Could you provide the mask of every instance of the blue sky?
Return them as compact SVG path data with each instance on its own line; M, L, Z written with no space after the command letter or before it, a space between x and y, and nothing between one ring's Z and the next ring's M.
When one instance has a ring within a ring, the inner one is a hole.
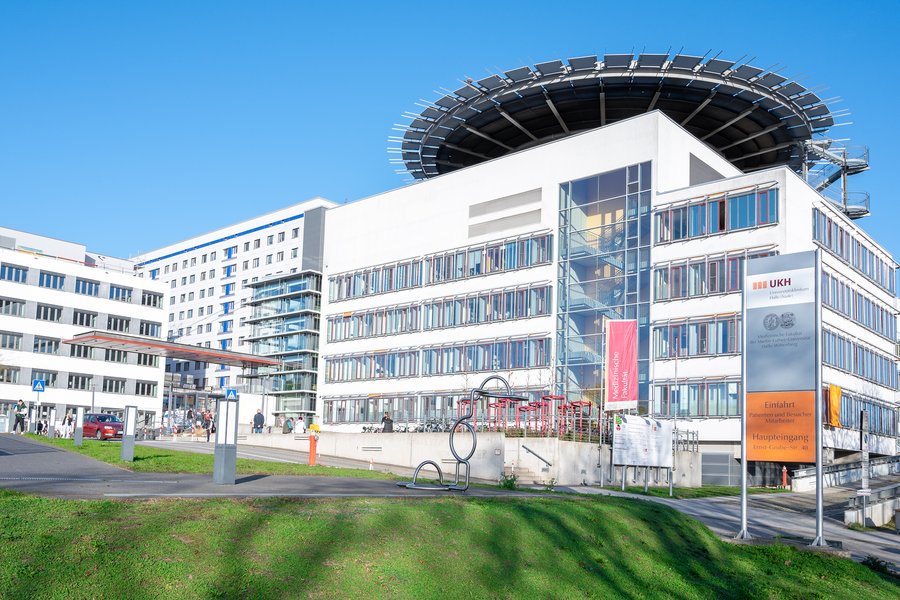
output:
M343 203L404 185L388 161L387 138L403 112L415 110L418 99L434 100L440 87L456 89L461 79L559 58L603 53L680 51L702 55L711 50L733 60L746 56L758 67L782 67L780 73L842 101L832 107L850 109L852 125L833 129L833 136L870 146L872 171L851 178L851 188L871 192L873 216L859 222L896 256L900 256L900 204L894 200L898 146L896 69L900 7L896 1L731 4L720 2L566 3L492 2L488 3L362 2L48 2L0 2L0 225L87 244L94 251L127 257L319 195Z

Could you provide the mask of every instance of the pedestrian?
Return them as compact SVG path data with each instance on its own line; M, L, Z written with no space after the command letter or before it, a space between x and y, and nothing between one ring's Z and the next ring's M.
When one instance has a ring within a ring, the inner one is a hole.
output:
M304 435L307 433L307 429L306 424L304 419L299 419L299 417L297 423L300 429L300 433Z
M262 413L261 409L257 409L257 411L253 418L253 433L261 434L263 431L263 427L265 422L265 418Z
M294 429L294 419L295 418L291 417L287 420L288 433L292 433Z
M193 423L194 418L194 414L192 409L188 408L186 416L186 418L189 423Z
M15 412L15 421L13 429L13 433L16 434L16 429L20 428L19 435L25 434L25 421L27 414L27 407L23 400L19 399L16 405Z
M382 432L393 432L393 421L389 413L390 412L385 412L383 417L381 421L382 425Z
M207 410L208 420L208 426L206 429L207 444L210 440L211 433L215 433L216 430L215 425L215 420L212 414Z
M282 434L288 434L292 431L289 425L289 421L283 416L280 417L280 418L282 430Z

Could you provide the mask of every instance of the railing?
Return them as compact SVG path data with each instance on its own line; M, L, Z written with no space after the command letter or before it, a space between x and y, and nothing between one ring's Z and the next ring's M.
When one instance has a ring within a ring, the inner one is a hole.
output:
M827 465L823 467L823 474L829 474L855 470L861 468L861 461L846 463L831 465ZM886 464L892 464L900 466L900 456L890 456L888 457L879 457L870 460L870 467L878 466ZM815 467L794 470L792 473L792 478L813 477L817 474Z
M872 490L871 494L865 504L871 505L877 502L894 499L900 496L900 483ZM862 508L863 504L863 497L859 496L852 496L848 501L848 508L853 509Z

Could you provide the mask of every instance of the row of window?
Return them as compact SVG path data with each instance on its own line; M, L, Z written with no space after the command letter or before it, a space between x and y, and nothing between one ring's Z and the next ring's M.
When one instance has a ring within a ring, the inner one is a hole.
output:
M9 264L1 264L0 269L0 280L10 281L18 283L26 283L28 268ZM40 270L39 279L39 287L58 290L65 289L65 275ZM76 278L74 291L78 294L95 297L99 296L100 286L99 282L80 278ZM110 284L108 297L113 300L131 303L133 299L133 288ZM162 306L162 295L144 290L141 297L141 305L158 308Z
M266 245L270 246L277 242L280 243L285 242L287 231L281 231L276 234L266 235ZM222 248L224 260L233 259L238 255L238 245ZM262 238L256 238L251 241L247 241L243 243L243 251L247 252L253 249L261 248ZM215 261L217 256L217 251L212 251L208 253L205 253L199 257L200 264ZM183 259L181 262L182 269L198 265L198 257L195 256L189 259ZM163 273L177 272L179 265L178 260L164 267ZM300 227L291 229L291 238L296 239L300 237ZM159 268L150 271L150 275L152 279L157 279L159 275Z
M88 391L92 389L94 384L94 375L69 373L66 389ZM126 379L107 377L102 377L101 390L106 393L124 394L126 390ZM59 377L56 371L39 370L33 369L30 378L43 380L46 388L59 388ZM21 382L21 369L17 367L5 366L0 365L0 383L6 383L17 384ZM135 396L155 397L157 393L157 383L148 381L135 381Z
M418 376L420 359L422 364L421 372L423 376L446 374L464 373L544 367L549 365L550 343L549 337L530 339L512 339L486 342L476 341L444 346L410 350L406 349L326 358L326 381L331 382L400 378Z
M823 363L845 371L872 382L896 390L898 386L898 374L897 365L892 357L870 349L854 341L832 331L825 329L823 333Z
M741 291L743 282L744 262L748 259L775 255L773 250L749 250L725 255L703 257L687 261L654 267L654 300L661 301Z
M549 263L552 259L551 234L544 233L498 242L493 242L389 264L354 272L337 275L329 278L329 296L332 301L337 301L474 277L484 275L515 270Z
M660 382L653 385L652 414L664 417L727 417L741 415L740 394L740 381L708 379L696 381Z
M896 406L888 405L850 393L842 389L841 394L840 421L844 429L861 429L861 410L868 411L869 432L890 436L896 436L898 432L898 415ZM823 399L828 397L828 385L823 392Z
M33 353L60 355L61 339L35 336L32 349ZM23 334L8 332L0 332L0 349L14 350L21 351L23 344ZM93 359L95 354L94 349L85 345L69 345L69 356L77 358ZM127 363L127 353L121 350L105 349L104 358L105 362ZM155 367L159 365L159 357L154 355L137 353L137 365Z
M674 322L654 326L653 331L654 358L663 359L682 357L711 356L740 353L741 349L740 333L741 329L741 317L735 314L680 322Z
M859 272L884 289L892 293L896 291L895 282L895 266L882 259L866 245L857 239L836 220L828 216L819 209L813 208L813 239L820 243L833 254L840 258Z
M399 334L452 327L505 321L549 314L551 290L549 285L543 284L538 286L528 286L516 289L479 292L463 296L435 299L419 304L385 307L359 312L331 316L328 320L328 338L331 342ZM420 313L424 317L420 326Z
M656 243L664 243L741 230L774 223L778 221L778 192L775 188L736 195L706 199L700 202L672 208L664 208L656 212Z
M442 283L499 272L510 271L548 263L552 260L551 234L540 234L470 247L432 255L425 257L423 281L425 285Z
M394 421L398 423L407 422L415 423L433 421L449 421L458 417L459 401L469 399L469 392L462 391L432 392L399 394L383 397L347 398L327 398L323 400L323 421L330 424L379 422L386 412L391 414ZM476 421L488 421L487 401L477 402L476 411ZM525 396L537 401L542 391L536 390L513 389L512 393L519 396ZM511 421L515 419L516 403L510 403L507 418Z
M23 317L25 313L25 301L11 298L0 298L0 314ZM57 306L38 304L36 310L36 319L53 322L62 322L63 308ZM89 328L95 328L98 313L74 309L73 311L72 324ZM107 330L125 333L129 332L131 318L109 315L107 321ZM141 320L139 326L140 335L155 337L160 337L162 324L155 322Z
M863 326L883 336L892 342L896 340L896 316L891 309L885 307L838 278L824 271L822 271L822 304L828 306L843 314Z

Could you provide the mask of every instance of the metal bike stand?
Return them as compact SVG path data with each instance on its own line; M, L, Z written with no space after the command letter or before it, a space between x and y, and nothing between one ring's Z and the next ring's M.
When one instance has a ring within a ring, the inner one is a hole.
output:
M416 467L412 482L398 482L398 486L414 489L437 491L464 491L468 489L470 477L470 465L469 460L474 454L477 443L477 437L475 429L470 420L473 418L477 401L481 398L503 398L515 401L527 401L531 398L511 394L511 389L508 382L502 377L497 375L491 375L485 379L479 387L472 390L467 413L461 416L454 424L449 433L449 444L451 453L456 460L456 477L453 483L444 483L442 471L435 460L425 460ZM472 439L472 447L465 457L460 456L455 447L454 438L456 432L459 427L465 427ZM417 480L422 468L428 464L434 467L438 474L438 484L420 484ZM501 391L490 391L485 389L486 384L494 380L499 381L502 386ZM460 466L465 466L465 481L463 486L460 482Z

